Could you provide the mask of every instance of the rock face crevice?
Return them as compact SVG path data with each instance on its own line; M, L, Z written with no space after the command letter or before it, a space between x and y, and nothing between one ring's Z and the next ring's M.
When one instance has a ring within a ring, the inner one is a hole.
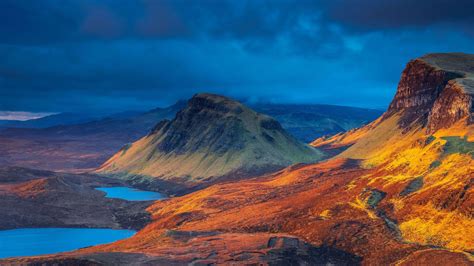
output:
M433 132L439 129L448 127L460 120L465 119L468 123L472 123L473 110L472 99L474 92L474 83L473 79L474 71L474 55L455 53L450 54L430 54L414 60L410 61L403 72L398 86L396 94L384 116L385 119L397 113L401 114L401 118L399 122L400 127L404 128L414 123L418 123L427 128L428 132Z
M464 88L458 81L454 80L448 83L433 105L428 120L428 131L433 132L441 128L451 126L456 122L464 118L468 118L468 123L473 123L473 113L472 94L465 93Z
M399 112L403 112L401 123L402 126L406 126L417 120L420 120L425 123L432 108L434 103L446 85L451 79L459 77L459 74L444 71L436 68L418 59L408 63L402 74L398 87L397 92L388 109L386 115L390 115Z

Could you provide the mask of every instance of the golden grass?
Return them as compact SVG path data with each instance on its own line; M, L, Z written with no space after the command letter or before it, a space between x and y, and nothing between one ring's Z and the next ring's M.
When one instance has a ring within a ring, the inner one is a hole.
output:
M318 215L322 218L325 219L329 219L331 216L331 211L327 209L325 210L324 210Z
M429 245L441 246L457 250L470 250L474 249L474 220L471 219L455 211L448 212L436 209L431 205L419 207L415 214L412 218L400 224L400 229L404 238L409 241Z
M460 121L448 129L442 129L436 132L430 137L422 127L415 127L407 132L402 132L398 125L399 115L394 115L383 121L377 121L364 128L336 136L332 139L319 140L312 144L316 146L323 144L335 146L353 144L337 157L362 159L362 167L366 169L374 169L369 175L361 176L360 179L367 180L367 185L373 186L386 191L391 191L392 195L388 200L394 206L394 214L397 220L403 221L400 225L400 229L404 238L408 241L424 244L441 246L451 249L474 250L474 221L457 210L439 210L433 207L432 198L424 199L421 205L413 205L413 201L410 202L410 197L402 197L398 193L409 181L419 177L423 177L423 187L411 194L426 195L435 195L441 191L454 191L463 189L472 177L474 173L474 162L471 155L458 153L446 154L443 149L446 141L443 137L458 136L462 138L466 137L468 141L474 141L474 126L466 126L466 121ZM352 207L366 212L370 218L375 219L376 215L367 205L363 199L358 197L348 204ZM345 187L348 191L357 188L355 179ZM467 198L472 191L467 191Z

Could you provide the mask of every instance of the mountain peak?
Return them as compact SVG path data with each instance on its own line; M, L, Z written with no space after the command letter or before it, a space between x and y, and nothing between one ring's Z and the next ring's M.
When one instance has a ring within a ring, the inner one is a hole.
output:
M199 110L206 109L220 112L225 113L239 114L245 110L247 111L254 112L246 107L241 103L226 97L219 95L207 93L200 93L194 95L188 102L188 107Z
M126 177L135 176L146 177L148 183L158 180L194 186L199 183L232 178L231 179L247 177L278 169L295 163L312 162L322 158L321 152L307 145L301 143L286 133L279 123L271 117L256 112L242 104L227 97L211 94L197 94L189 100L187 106L179 112L173 120L160 122L150 134L117 153L98 170L103 173L119 174Z
M432 132L442 128L448 127L459 121L464 119L469 123L473 123L473 107L472 100L474 93L474 55L459 53L436 53L426 55L414 60L410 61L403 72L396 94L384 116L385 119L397 113L401 115L400 126L406 127L415 122L419 123L428 128L428 131Z
M196 99L204 99L218 103L219 102L231 102L239 104L241 104L227 97L221 95L209 93L196 93L191 99L191 100Z

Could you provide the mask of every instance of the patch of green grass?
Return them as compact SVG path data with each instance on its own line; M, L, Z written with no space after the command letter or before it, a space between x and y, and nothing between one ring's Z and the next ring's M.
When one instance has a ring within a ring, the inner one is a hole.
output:
M446 144L444 145L443 150L444 155L454 154L457 153L464 154L468 154L472 156L473 159L474 157L474 142L471 142L467 141L467 137L462 138L457 136L449 136L447 137L442 137L443 140L446 140Z
M429 145L431 143L437 138L431 135L425 140L425 146Z
M433 162L430 164L430 169L434 169L440 166L441 165L441 161L437 160Z
M374 189L375 190L371 190L371 193L368 199L367 198L367 203L371 208L375 208L379 203L386 195L386 193L382 191Z
M405 196L417 191L422 188L423 184L423 177L421 176L409 182L407 186L400 192L400 196Z

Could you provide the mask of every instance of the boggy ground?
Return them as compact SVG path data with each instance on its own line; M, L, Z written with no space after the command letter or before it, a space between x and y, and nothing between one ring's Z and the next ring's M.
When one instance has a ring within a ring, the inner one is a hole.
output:
M153 202L133 202L117 199L104 198L105 193L94 189L94 187L107 186L125 186L123 182L94 175L80 174L69 174L15 167L1 167L0 172L0 212L2 216L0 220L0 229L6 229L40 227L69 227L141 229L150 220L150 216L145 209Z

